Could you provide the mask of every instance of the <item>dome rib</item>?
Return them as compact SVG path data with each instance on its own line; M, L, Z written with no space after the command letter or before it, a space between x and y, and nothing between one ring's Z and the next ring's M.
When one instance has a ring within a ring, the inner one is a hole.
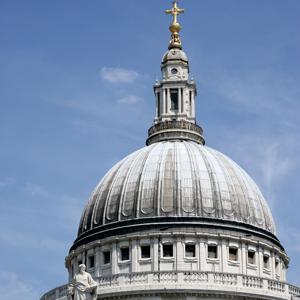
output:
M198 197L198 192L199 188L198 185L198 181L195 179L197 178L196 174L194 157L192 152L190 144L186 144L186 149L189 159L190 166L191 170L191 181L192 187L195 186L192 189L192 196L194 207L194 214L192 215L197 215L197 211L198 213L199 211L198 199L201 197Z
M120 202L118 214L119 219L123 219L131 216L135 216L134 205L136 198L136 193L140 175L144 164L150 152L145 151L141 151L134 159L125 177L123 186L122 188ZM125 213L124 210L132 212ZM127 204L129 204L129 209L127 208ZM132 184L132 187L128 186ZM138 166L140 163L140 167Z

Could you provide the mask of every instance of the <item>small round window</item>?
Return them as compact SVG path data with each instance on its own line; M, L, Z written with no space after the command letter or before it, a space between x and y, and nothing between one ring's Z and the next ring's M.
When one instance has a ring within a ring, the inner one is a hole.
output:
M171 71L172 74L177 74L178 72L179 71L175 68L171 69Z

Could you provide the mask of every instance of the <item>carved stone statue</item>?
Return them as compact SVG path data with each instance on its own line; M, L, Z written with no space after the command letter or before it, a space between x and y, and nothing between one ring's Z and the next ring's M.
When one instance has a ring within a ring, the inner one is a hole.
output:
M78 273L74 276L73 281L69 284L68 289L68 295L69 293L68 299L71 300L96 300L97 294L96 292L98 284L94 281L92 277L89 273L85 271L86 267L84 264L80 264Z

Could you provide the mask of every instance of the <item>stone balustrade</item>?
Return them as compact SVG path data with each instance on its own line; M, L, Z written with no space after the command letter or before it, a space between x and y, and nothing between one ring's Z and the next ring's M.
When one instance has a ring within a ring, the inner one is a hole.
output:
M166 140L175 139L179 139L190 140L204 145L205 143L203 136L203 129L196 124L186 121L180 120L182 121L177 121L166 121L158 123L149 128L148 133L148 138L145 145L149 145L155 142Z
M199 126L196 124L190 122L184 121L164 121L166 122L161 122L156 124L149 128L148 133L149 136L161 131L168 130L176 129L194 131L201 135L203 134L203 129Z
M124 294L133 292L154 292L165 288L169 291L184 292L188 293L190 290L194 293L203 291L207 293L221 291L225 294L235 292L235 294L241 293L245 294L256 295L260 300L259 295L273 299L291 299L295 296L300 295L300 288L279 281L263 278L238 274L210 272L186 271L162 271L160 272L147 272L127 273L95 278L99 282L98 293L102 296L106 296L119 294ZM67 285L63 285L46 293L40 300L63 300L67 299Z

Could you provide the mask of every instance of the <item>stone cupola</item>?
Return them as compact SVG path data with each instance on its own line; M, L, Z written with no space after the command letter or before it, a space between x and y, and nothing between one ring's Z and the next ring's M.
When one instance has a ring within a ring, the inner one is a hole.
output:
M172 10L166 10L166 13L173 14L173 21L169 28L171 32L171 39L169 43L169 49L163 56L161 64L161 70L162 76L161 80L157 80L154 86L154 91L156 102L156 106L154 124L148 131L148 138L145 144L149 145L155 142L170 140L190 140L198 143L204 145L203 131L201 127L196 124L195 107L195 100L197 93L196 84L190 77L188 57L182 49L181 41L179 37L180 25L177 21L177 15L184 11L178 8L175 1Z

